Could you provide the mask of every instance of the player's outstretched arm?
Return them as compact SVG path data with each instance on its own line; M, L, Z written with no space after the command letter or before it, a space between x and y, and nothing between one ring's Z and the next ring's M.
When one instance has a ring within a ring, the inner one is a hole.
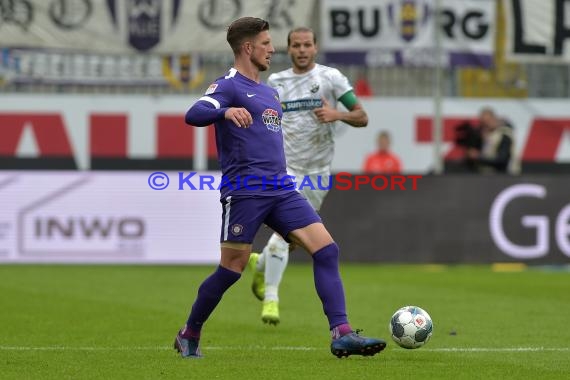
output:
M225 119L230 120L238 127L247 128L254 122L251 115L247 109L243 108L232 107L232 108L227 109L224 115Z
M351 90L340 96L339 101L350 111L346 112L341 112L340 120L354 127L366 127L368 123L368 117L366 112L358 100L355 93Z
M236 126L246 128L250 126L253 121L250 113L244 108L231 107L219 108L207 101L199 100L187 111L185 118L185 122L190 125L201 127L208 126L215 122L225 119L232 121Z
M228 108L219 108L207 101L201 99L194 103L191 107L186 113L185 118L185 122L190 125L200 127L208 126L217 121L223 120L225 118L225 114Z
M368 118L367 114L352 91L345 94L339 99L349 111L347 112L338 110L330 106L329 102L324 97L322 100L323 106L314 110L314 112L320 123L327 123L337 121L341 121L358 128L367 126L368 122Z
M346 112L339 111L340 115L339 120L344 122L354 127L358 128L362 127L366 127L368 123L368 118L367 114L361 105L357 102L350 111Z

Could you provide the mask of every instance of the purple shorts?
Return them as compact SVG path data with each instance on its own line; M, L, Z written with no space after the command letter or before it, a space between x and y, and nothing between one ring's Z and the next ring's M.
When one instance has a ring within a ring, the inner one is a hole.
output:
M265 224L278 233L288 241L287 235L292 231L305 227L311 224L321 222L321 219L305 197L295 190L291 190L277 195L266 196L244 195L234 195L221 199L222 207L222 221L220 241L238 242L251 244L261 225Z

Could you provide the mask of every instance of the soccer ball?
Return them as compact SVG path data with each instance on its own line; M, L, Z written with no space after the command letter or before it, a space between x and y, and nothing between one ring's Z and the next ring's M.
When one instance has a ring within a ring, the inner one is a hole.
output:
M389 328L392 339L400 346L407 349L413 349L421 347L428 342L432 334L433 327L433 323L431 318L427 312L419 307L415 306L405 306L395 312L390 321Z

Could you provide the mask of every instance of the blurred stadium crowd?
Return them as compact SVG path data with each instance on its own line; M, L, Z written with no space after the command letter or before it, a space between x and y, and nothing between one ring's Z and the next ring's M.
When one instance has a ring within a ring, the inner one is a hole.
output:
M171 54L159 54L154 52L102 53L87 49L53 48L48 44L44 46L8 46L0 41L0 91L14 93L127 93L150 94L197 94L222 71L232 64L232 55L223 51L210 52L201 46L196 50L189 46L188 51ZM505 59L505 47L507 43L504 6L510 1L489 1L495 9L494 48L493 64L489 67L457 66L445 67L443 71L443 96L450 97L562 98L570 96L570 66L566 63L514 63ZM434 67L423 65L399 65L379 64L371 59L365 64L338 61L330 63L345 73L353 83L359 79L367 82L373 96L392 97L428 97L433 95L435 83ZM96 0L51 0L44 3L31 0L0 0L0 28L12 25L29 31L41 11L60 16L60 23L70 23L104 4ZM321 8L335 6L339 1L315 0L310 5L309 25L319 34L324 28ZM407 0L402 2L392 1L393 5L413 7L412 17L420 18L422 6L436 4L433 0ZM275 56L271 71L278 71L288 67L290 61L282 47ZM212 15L216 7L246 7L241 1L203 1L199 5L210 6ZM355 6L375 11L373 0L359 0ZM266 3L276 9L287 6L287 1L273 0ZM293 24L297 23L290 14L283 13L283 19ZM418 24L416 33L424 33ZM160 4L160 0L146 2Z

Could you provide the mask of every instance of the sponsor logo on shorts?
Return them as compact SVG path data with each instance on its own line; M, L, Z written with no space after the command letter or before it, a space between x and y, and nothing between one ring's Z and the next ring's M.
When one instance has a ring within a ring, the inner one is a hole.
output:
M232 234L235 236L238 236L242 234L244 228L242 225L238 224L233 224L231 227Z

